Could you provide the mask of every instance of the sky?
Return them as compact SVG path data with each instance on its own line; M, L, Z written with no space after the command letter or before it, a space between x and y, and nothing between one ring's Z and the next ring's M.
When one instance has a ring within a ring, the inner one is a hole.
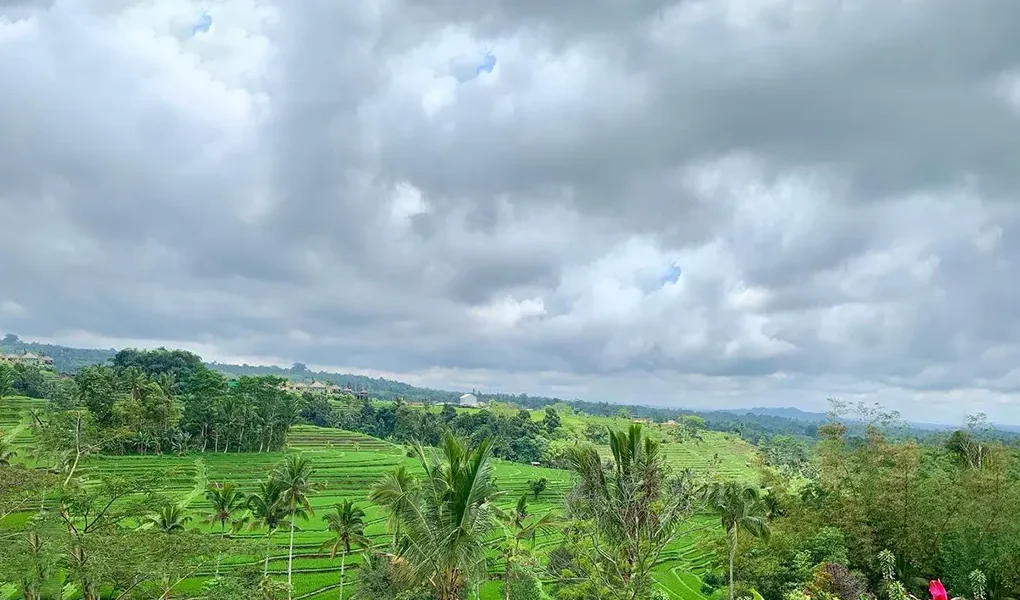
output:
M384 376L419 385L698 408L787 406L823 411L827 398L879 403L914 420L954 423L979 410L998 422L1020 423L1020 63L1020 3L1013 0L475 0L206 0L0 0L0 329L34 340L96 347L168 345L193 349L209 360L291 364ZM462 82L450 67L488 54L497 59L493 70ZM207 32L193 29L204 13L213 19Z

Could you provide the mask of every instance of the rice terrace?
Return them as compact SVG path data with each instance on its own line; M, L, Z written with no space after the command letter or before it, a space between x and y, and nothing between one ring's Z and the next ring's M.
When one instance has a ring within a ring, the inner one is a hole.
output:
M316 516L301 523L294 542L293 575L294 599L333 599L337 597L339 563L320 548L331 536L317 516L344 500L352 500L366 510L365 534L375 545L384 546L389 537L384 512L367 501L371 488L382 476L401 465L420 470L416 459L408 457L404 447L359 433L301 424L292 428L284 452L254 453L205 453L193 455L97 456L88 458L78 470L83 480L161 472L160 492L176 500L182 510L194 517L189 524L215 537L220 526L200 522L210 509L204 494L209 483L234 482L243 493L252 493L288 453L304 453L314 465L310 503ZM532 514L558 513L572 481L568 471L497 460L495 464L495 481L501 493L500 504L509 510L521 495L531 495L528 508ZM654 570L654 579L671 598L703 600L700 576L709 566L709 557L695 546L699 536L714 535L708 531L677 540L664 552ZM675 468L706 469L717 455L729 465L728 475L754 476L744 462L752 459L753 449L733 436L707 431L703 443L668 445L667 457ZM29 421L29 411L43 404L26 397L8 397L3 400L0 424L19 456L32 457L35 443ZM274 579L286 581L288 551L285 531L274 537L267 570ZM176 586L175 596L200 596L204 582L214 573L211 564ZM502 599L500 579L503 566L495 558L488 566L490 580L480 585L479 598ZM539 556L556 545L561 536L556 530L539 532L531 546ZM236 555L223 558L223 571L242 566L262 565L263 556ZM360 553L349 559L345 596L355 592ZM260 543L266 535L265 529L242 529L228 533L230 537ZM20 597L17 585L9 582L2 590L4 599ZM528 483L542 478L547 482L544 490L534 496ZM73 597L73 586L68 586L64 598ZM492 543L492 556L498 555L495 538Z
M190 351L122 349L98 364L76 364L73 373L58 370L73 352L64 348L59 366L25 352L0 367L0 600L248 599L536 600L559 599L805 600L797 594L860 600L872 586L885 593L924 581L920 575L901 584L899 573L938 574L931 586L970 587L995 598L1012 587L1010 539L1018 522L1001 518L1018 497L1016 435L997 431L978 415L954 432L919 430L878 407L832 402L832 414L803 420L760 413L704 412L500 394L457 393L293 368L205 364ZM963 563L924 562L932 546L909 533L932 515L940 515L940 536L955 549L971 542L976 520L984 540Z

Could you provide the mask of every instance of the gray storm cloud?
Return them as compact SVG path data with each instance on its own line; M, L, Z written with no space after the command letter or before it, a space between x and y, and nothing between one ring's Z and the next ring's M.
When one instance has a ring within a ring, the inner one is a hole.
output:
M378 372L443 388L464 385L632 402L706 406L790 405L817 409L828 395L883 401L909 415L956 421L965 410L985 410L996 419L1020 421L1016 273L1020 136L1020 42L1010 29L1020 16L1017 2L825 0L581 2L401 0L365 2L222 0L209 5L214 25L202 36L180 36L177 24L194 20L207 6L182 0L97 2L0 2L0 329L60 341L164 341L211 350L219 358L258 356ZM491 50L500 57L494 71L462 83L443 73L452 58ZM676 282L647 284L676 261L684 272Z

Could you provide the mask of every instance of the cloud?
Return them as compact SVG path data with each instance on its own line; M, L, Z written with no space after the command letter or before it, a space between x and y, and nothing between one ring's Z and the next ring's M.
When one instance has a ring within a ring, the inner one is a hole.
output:
M1020 209L1016 208L1020 47L1012 30L1020 5L992 0L962 4L948 0L834 0L577 2L404 0L365 2L224 0L208 5L183 0L0 2L0 294L0 327L30 337L100 344L171 341L217 358L250 357L383 373L417 383L684 406L787 405L818 409L827 395L882 401L913 417L954 422L967 410L985 410L995 419L1020 422L1017 266ZM462 85L444 74L453 58L489 52L500 57L492 72ZM200 36L182 34L207 7L216 24ZM675 281L662 280L673 264L682 269Z

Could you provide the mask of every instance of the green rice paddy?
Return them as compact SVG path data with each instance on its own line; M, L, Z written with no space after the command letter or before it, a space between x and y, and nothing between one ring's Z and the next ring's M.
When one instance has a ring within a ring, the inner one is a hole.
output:
M366 500L371 487L382 475L403 464L417 471L417 462L402 447L358 433L301 425L291 429L286 452L303 452L313 460L315 493L310 497L314 515L294 534L294 598L320 600L338 598L339 558L332 560L319 546L330 537L320 517L336 503L350 498L366 511L366 535L379 547L388 542L384 513ZM207 483L232 482L248 493L282 460L286 453L205 453L182 456L106 456L90 458L79 471L87 480L110 475L129 475L159 471L164 493L176 498L194 516L191 525L217 535L220 529L202 522L209 509L203 494ZM667 443L663 447L672 466L691 469L697 472L719 471L726 478L753 478L751 447L736 437L707 431L703 443ZM653 574L670 599L703 600L700 577L709 566L709 557L698 548L698 536L717 535L713 526L678 540L664 552ZM531 515L560 510L571 483L569 472L496 460L496 482L503 494L501 503L508 509L528 490L528 481L542 477L548 481L546 490L528 504ZM41 401L7 397L0 405L0 428L7 432L19 450L19 459L32 457L32 439L27 410L42 407ZM286 582L288 531L278 531L271 541L270 576ZM495 539L489 569L490 579L480 587L480 598L495 600L503 597L498 579L503 567L496 558ZM177 596L198 596L203 583L212 575L213 566L180 584ZM560 532L552 531L538 536L534 547L544 563L544 555L558 543ZM261 565L264 555L224 557L222 569L229 570L244 565ZM355 593L359 556L348 557L344 597ZM265 548L265 531L240 531L229 536L252 541L254 548ZM574 426L589 417L570 415L566 426ZM606 423L616 425L617 419L604 419ZM711 525L704 516L696 520Z

